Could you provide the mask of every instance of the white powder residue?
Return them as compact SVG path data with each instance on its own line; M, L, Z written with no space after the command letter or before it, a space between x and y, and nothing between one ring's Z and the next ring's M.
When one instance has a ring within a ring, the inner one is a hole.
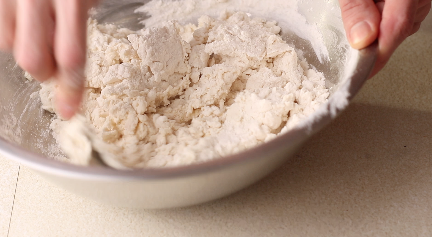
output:
M166 22L157 26L135 32L127 29L119 29L113 25L100 25L89 19L87 76L85 97L82 112L97 136L108 150L125 166L134 168L179 166L210 160L245 150L270 140L293 127L309 116L327 101L329 94L323 75L312 69L305 60L300 60L294 49L285 42L279 34L281 29L275 22L250 17L245 13L239 12L234 14L225 12L218 20L207 16L200 17L197 25L188 24L182 25L175 21ZM44 110L55 112L54 97L55 82L42 83L40 94ZM61 134L62 126L71 122L55 119L51 125L54 133ZM88 145L77 142L75 146L88 148ZM202 5L213 2L221 3L225 1L202 1ZM71 154L72 161L78 161L80 157ZM92 149L86 149L88 154Z
M193 22L202 15L208 15L212 17L217 17L221 12L226 11L233 12L240 11L250 13L255 16L261 17L277 21L280 27L285 30L289 29L294 34L303 39L308 40L311 44L317 56L321 63L326 60L329 60L329 53L323 41L323 36L318 29L317 25L313 24L308 24L304 16L299 12L298 5L299 0L274 0L270 1L254 0L152 0L135 11L152 16L141 22L147 26L156 26L163 22L171 20L176 20L183 24Z
M11 142L13 142L17 144L21 144L22 141L21 130L18 124L18 119L12 114L8 114L1 119L0 124L0 132L1 136Z

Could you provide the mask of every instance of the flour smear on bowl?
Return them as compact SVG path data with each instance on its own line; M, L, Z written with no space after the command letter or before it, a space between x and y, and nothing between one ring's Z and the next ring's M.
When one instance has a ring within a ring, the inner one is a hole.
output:
M300 59L295 50L286 43L280 35L281 29L276 22L254 17L247 13L226 11L218 17L201 16L197 24L168 21L137 31L119 28L113 25L102 25L93 20L88 20L88 48L85 97L81 111L98 138L118 160L122 164L130 168L171 167L197 163L240 152L266 142L291 129L318 109L330 97L323 74L313 69L304 59ZM40 95L44 110L56 113L54 102L55 80L41 84ZM62 121L57 115L50 126L61 142L63 127L71 126L69 121ZM69 154L72 163L86 164L79 155ZM74 149L81 149L90 145L84 141L75 143ZM151 1L155 6L167 1ZM218 3L228 1L201 1Z

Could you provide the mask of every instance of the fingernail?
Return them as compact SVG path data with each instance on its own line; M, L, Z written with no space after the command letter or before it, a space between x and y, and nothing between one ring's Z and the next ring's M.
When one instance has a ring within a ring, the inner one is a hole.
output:
M366 47L365 43L370 36L372 32L372 30L370 26L366 21L363 21L356 24L351 28L350 35L350 40L353 47L356 48Z

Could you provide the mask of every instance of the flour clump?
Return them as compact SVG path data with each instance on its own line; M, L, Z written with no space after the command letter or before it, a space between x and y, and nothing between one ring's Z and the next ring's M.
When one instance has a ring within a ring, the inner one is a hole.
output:
M329 94L323 75L310 67L306 61L299 58L294 49L287 44L279 34L281 30L276 23L257 18L253 18L242 12L222 14L218 20L204 15L199 19L197 25L191 24L182 25L175 21L167 22L159 26L136 31L121 29L113 25L102 25L93 20L88 23L88 48L85 90L82 112L95 134L110 150L124 166L135 168L180 166L209 160L239 152L270 140L293 127L312 113L327 100ZM40 95L45 110L55 113L53 94L56 86L54 80L42 84ZM51 125L55 133L60 133L61 128L71 122L56 118ZM71 155L71 161L77 160Z

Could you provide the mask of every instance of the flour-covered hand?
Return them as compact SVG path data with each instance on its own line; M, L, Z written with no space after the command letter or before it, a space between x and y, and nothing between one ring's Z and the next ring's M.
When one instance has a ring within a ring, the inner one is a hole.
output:
M83 74L86 55L86 30L87 12L98 0L0 0L0 50L13 52L16 62L36 79L42 82L54 77L58 82L58 88L56 99L57 109L65 119L72 117L78 110L82 97L84 79Z
M409 36L417 32L420 27L421 23L429 13L431 6L431 0L380 0L376 1L370 0L339 0L342 11L342 15L348 38L353 48L360 49L366 47L378 39L379 45L378 59L371 75L372 76L379 72L383 68L399 45Z

